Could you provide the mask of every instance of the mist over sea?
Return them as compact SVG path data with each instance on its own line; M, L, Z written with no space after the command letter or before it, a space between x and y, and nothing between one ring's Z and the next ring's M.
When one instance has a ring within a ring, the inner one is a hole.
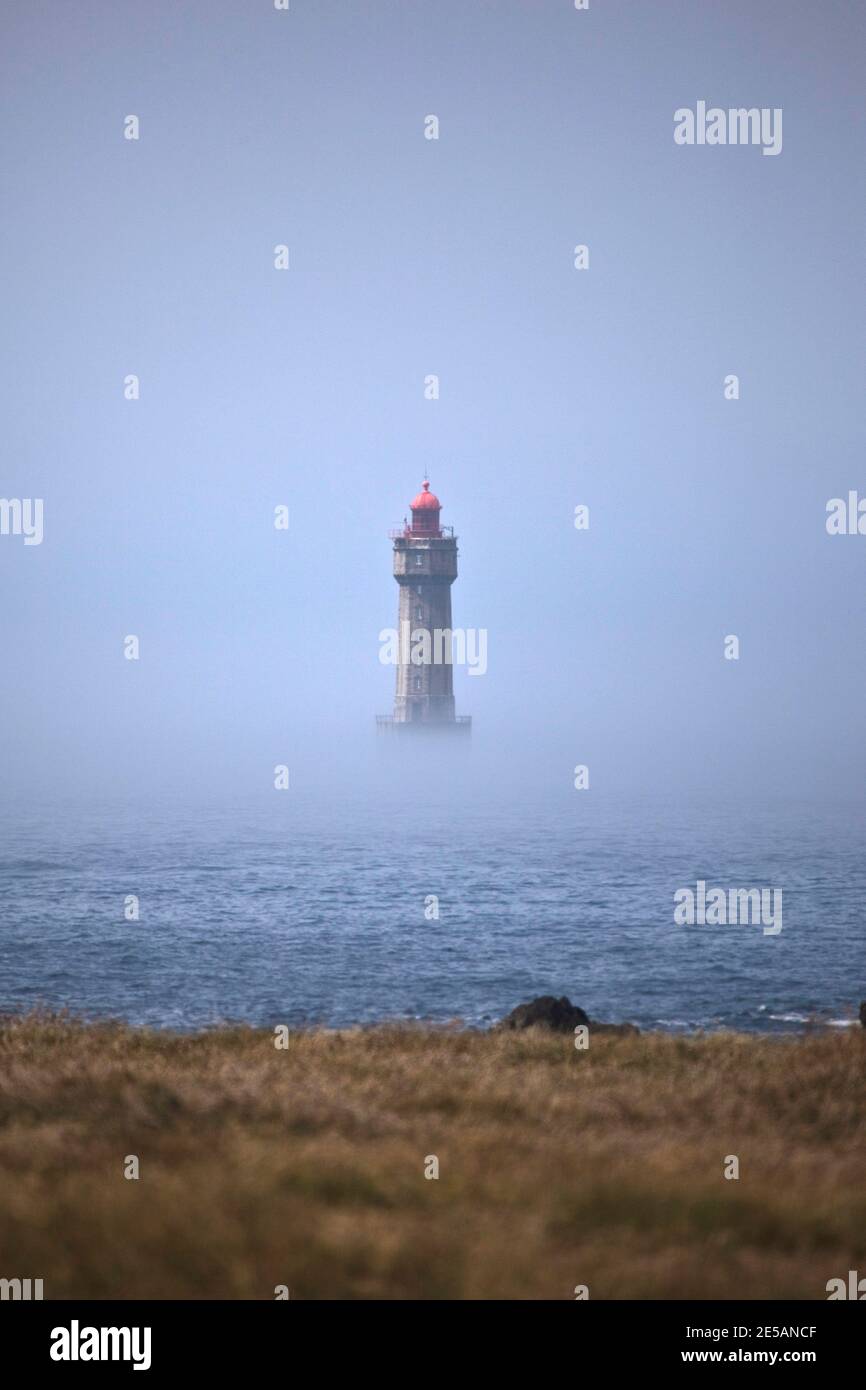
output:
M0 820L0 1009L21 1010L40 1005L188 1030L232 1019L256 1025L351 1025L391 1019L460 1020L468 1026L487 1026L521 1001L543 993L567 994L596 1018L673 1031L723 1027L766 1032L796 1030L811 1018L846 1027L866 989L862 923L866 890L863 807L789 801L749 807L643 802L576 793L554 805L431 792L403 777L383 777L375 793L308 798L288 794L195 805L181 798L5 808ZM784 919L780 936L765 936L759 926L684 927L673 924L674 893L701 880L718 887L774 887L783 891ZM140 899L139 921L123 916L128 894ZM432 895L438 897L438 919L426 915Z

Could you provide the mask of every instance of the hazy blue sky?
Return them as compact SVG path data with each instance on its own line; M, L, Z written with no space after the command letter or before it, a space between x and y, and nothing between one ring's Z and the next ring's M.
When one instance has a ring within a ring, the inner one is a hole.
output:
M394 672L378 663L378 631L397 619L387 528L398 525L426 469L461 540L454 623L489 629L489 674L454 678L459 710L475 716L473 763L480 779L512 773L539 789L568 788L574 763L589 763L594 788L859 796L864 780L866 537L826 535L826 500L865 488L863 400L864 65L866 8L852 0L594 1L583 14L568 0L293 0L286 14L266 0L122 0L69 4L6 0L2 52L4 497L45 498L44 544L0 536L3 773L8 793L180 785L242 791L269 785L274 763L288 762L301 789L326 778L361 779L375 741L373 715L391 708ZM676 146L673 111L697 104L783 108L783 151ZM292 509L288 535L272 529L276 503ZM590 531L574 531L575 504L590 505ZM291 270L273 269L275 244L289 244ZM574 244L589 244L590 270L573 269ZM122 658L127 633L141 638L141 661ZM424 400L425 374L441 376L441 399ZM124 400L126 374L140 375L141 400ZM741 638L739 662L722 658L727 633ZM724 400L726 374L739 374L741 399ZM140 117L140 140L122 138L126 115ZM426 115L439 116L440 140L424 139Z

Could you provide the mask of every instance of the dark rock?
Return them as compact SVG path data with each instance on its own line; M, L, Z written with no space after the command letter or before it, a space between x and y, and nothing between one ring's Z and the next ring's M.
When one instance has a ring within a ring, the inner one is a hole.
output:
M542 996L516 1007L497 1026L502 1029L521 1030L532 1027L542 1027L554 1032L573 1033L576 1027L583 1025L590 1028L591 1033L601 1033L625 1035L637 1035L640 1029L631 1024L614 1024L594 1022L579 1006L573 1005L567 997Z
M860 1002L859 1017L862 1027L866 1028L866 1000Z
M520 1030L535 1026L544 1027L552 1031L565 1033L572 1032L576 1026L590 1024L589 1016L579 1007L571 1004L570 1000L564 996L558 999L552 996L542 996L516 1007L500 1023L501 1028Z

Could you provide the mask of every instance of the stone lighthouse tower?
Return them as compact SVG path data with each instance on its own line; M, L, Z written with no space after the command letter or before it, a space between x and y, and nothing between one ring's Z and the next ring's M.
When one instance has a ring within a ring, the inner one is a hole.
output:
M452 528L440 526L441 505L425 478L421 491L411 503L411 523L389 533L393 541L393 574L399 586L398 626L398 657L394 714L378 720L379 725L397 731L407 726L469 732L472 718L456 716L453 688L451 586L457 576L457 541Z

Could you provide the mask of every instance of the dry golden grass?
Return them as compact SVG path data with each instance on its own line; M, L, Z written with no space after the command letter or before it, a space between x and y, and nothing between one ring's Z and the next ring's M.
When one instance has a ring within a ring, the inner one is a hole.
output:
M36 1017L0 1021L0 1277L43 1278L48 1298L273 1298L275 1285L288 1284L292 1298L571 1298L578 1283L598 1298L824 1298L827 1279L866 1268L866 1036L861 1029L781 1041L727 1034L684 1040L658 1035L595 1038L585 1053L567 1036L398 1028L293 1034L287 1051L276 1050L272 1033L236 1028L189 1036ZM740 1157L740 1181L724 1180L722 1163L729 1153ZM123 1178L123 1160L132 1153L141 1161L139 1181ZM424 1157L437 1155L440 1180L424 1180Z

